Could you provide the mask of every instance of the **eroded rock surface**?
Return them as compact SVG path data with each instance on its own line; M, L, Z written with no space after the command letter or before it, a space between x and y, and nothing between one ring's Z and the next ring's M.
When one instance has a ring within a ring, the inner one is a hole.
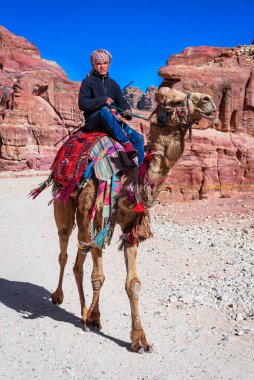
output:
M0 170L47 169L50 165L58 148L53 145L69 132L68 130L82 123L82 115L78 109L77 100L79 83L68 80L64 71L54 62L42 59L38 50L35 46L22 37L16 36L0 25Z
M158 88L155 86L149 86L144 94L142 90L137 87L132 86L124 90L124 95L126 99L129 103L131 107L132 108L152 112L156 106L155 97L154 95Z
M216 104L218 111L217 115L221 121L221 125L214 125L204 119L195 127L193 142L187 144L184 154L180 162L171 171L167 186L168 191L162 195L164 201L172 199L181 200L226 196L239 191L252 191L254 183L254 44L235 48L201 47L186 48L182 53L170 57L166 66L160 69L159 74L163 80L162 85L180 90L186 93L195 91L206 93L212 96Z
M176 88L185 92L196 91L211 94L217 106L221 125L214 125L203 119L194 129L192 143L187 142L183 157L172 170L164 191L160 197L162 202L229 196L235 193L252 191L254 183L254 44L232 48L210 47L193 47L185 49L182 53L171 56L166 66L160 69L159 74L162 79L162 85ZM63 70L56 63L41 58L38 49L24 38L16 36L0 25L0 171L33 169L44 170L49 168L60 144L56 147L53 145L74 128L83 123L82 114L78 108L77 100L80 83L69 80ZM154 95L156 87L150 86L144 94L138 87L128 87L124 93L135 112L147 118L155 106ZM145 135L146 142L149 123L140 119L134 119L130 124Z

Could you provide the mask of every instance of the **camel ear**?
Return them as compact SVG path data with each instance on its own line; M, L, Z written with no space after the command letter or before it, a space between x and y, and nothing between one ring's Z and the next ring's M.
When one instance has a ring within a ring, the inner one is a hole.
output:
M196 105L200 99L200 97L199 93L196 93L194 92L190 94L190 100L194 103L192 104Z

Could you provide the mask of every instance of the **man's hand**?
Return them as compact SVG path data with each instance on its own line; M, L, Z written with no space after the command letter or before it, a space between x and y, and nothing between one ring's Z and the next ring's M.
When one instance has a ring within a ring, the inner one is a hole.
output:
M121 114L126 120L131 120L132 118L132 113L130 109L127 109L126 111Z
M114 100L109 97L106 99L106 104L110 105L110 104L114 103Z

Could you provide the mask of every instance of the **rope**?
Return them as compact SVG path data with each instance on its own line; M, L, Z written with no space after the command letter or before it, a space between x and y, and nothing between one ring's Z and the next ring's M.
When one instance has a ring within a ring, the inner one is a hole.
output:
M107 105L111 108L113 108L122 112L126 112L126 110L120 108L110 104L111 105ZM132 113L130 113L131 116L142 119L143 120L147 121L149 120L139 115Z
M159 203L159 200L149 201L149 194L151 197L151 190L152 190L151 185L151 181L148 176L146 179L147 174L147 170L143 179L144 183L144 185L148 191L149 187L150 189L150 190L147 195L148 200L143 199L139 192L139 178L143 177L139 175L138 176L138 172L136 173L134 181L134 192L136 200L139 203L146 209L148 209ZM158 181L154 181L152 182L154 186L157 186L168 179L168 175L164 177ZM159 150L157 151L153 151L149 153L153 155L158 154L164 156L164 152ZM147 181L148 178L148 183Z

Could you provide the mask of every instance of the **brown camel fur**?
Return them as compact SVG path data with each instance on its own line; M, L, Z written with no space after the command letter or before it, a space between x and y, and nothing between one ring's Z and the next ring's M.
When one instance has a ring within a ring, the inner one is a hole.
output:
M185 136L190 124L196 123L203 117L213 120L216 109L211 96L199 93L191 93L187 95L181 92L163 86L156 94L157 107L149 118L151 123L149 136L150 144L153 154L147 170L148 177L156 184L153 193L147 194L144 178L139 179L138 188L139 194L146 203L145 208L149 208L161 189L161 185L170 170L183 153ZM60 253L59 257L60 271L58 287L52 295L52 303L61 304L63 300L62 284L65 266L67 261L67 249L68 241L74 225L75 217L78 229L78 238L79 246L75 263L73 269L78 289L81 306L81 313L84 324L85 330L89 330L88 326L94 325L101 330L99 303L100 290L105 280L102 264L102 250L91 246L91 251L93 262L93 269L91 278L93 291L93 297L91 306L87 308L84 295L83 284L83 265L87 255L81 252L83 242L89 242L90 216L97 192L98 182L96 178L92 178L76 199L70 198L65 205L60 201L54 201L54 213L60 241ZM128 241L124 241L124 254L127 272L125 287L130 302L132 323L131 338L131 349L136 352L151 351L141 324L139 309L139 295L141 283L137 273L136 262L138 243L131 245ZM135 204L131 203L127 195L127 186L135 180L137 173L135 169L126 168L121 178L121 191L118 206L116 223L120 224L123 234L131 230L139 214L133 211ZM100 230L102 217L100 208L95 217L95 229Z

